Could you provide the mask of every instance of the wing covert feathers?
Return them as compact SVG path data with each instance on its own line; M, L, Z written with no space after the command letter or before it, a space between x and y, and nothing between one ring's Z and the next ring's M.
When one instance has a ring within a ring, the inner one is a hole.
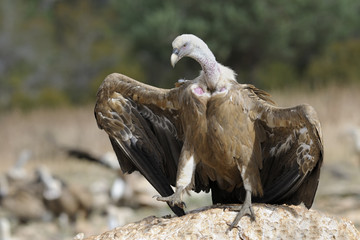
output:
M174 125L166 116L167 115L162 108L171 107L167 98L169 91L149 86L122 75L118 74L111 74L104 81L100 87L97 96L97 102L95 108L95 116L99 127L107 132L123 172L131 173L137 169L147 179L162 196L168 196L174 193L170 185L175 185L175 180L177 169L177 164L182 145L182 143L177 137L177 131ZM183 215L184 213L180 207L170 207L178 215Z
M300 204L302 201L310 209L317 189L321 167L323 159L323 143L320 123L314 108L308 105L301 105L290 108L286 108L276 107L273 102L267 99L268 95L251 87L249 96L255 102L250 114L260 127L261 130L266 137L262 144L263 169L260 170L261 178L264 190L264 196L261 198L257 198L253 201L272 203Z

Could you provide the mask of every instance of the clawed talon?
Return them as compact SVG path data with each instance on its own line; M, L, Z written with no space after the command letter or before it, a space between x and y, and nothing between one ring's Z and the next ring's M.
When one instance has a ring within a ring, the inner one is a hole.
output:
M155 195L151 198L156 198L156 200L160 200L157 198L161 198L163 196L159 195Z
M171 206L175 206L175 205L181 208L186 208L186 205L181 199L178 195L174 194L167 197L163 197L159 195L156 195L152 197L155 198L155 196L158 201L168 202Z
M239 211L239 212L232 223L229 225L229 229L226 231L228 232L232 230L232 229L236 227L240 220L243 216L247 215L250 217L251 221L255 221L255 216L251 203L249 204L245 202L241 207L239 206L232 206L227 209L234 211Z

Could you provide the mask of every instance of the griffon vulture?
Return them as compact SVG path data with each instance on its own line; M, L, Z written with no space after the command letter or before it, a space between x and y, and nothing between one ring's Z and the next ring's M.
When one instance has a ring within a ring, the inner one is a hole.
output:
M7 176L2 175L0 178L0 209L4 209L5 213L9 215L9 218L14 218L21 223L26 223L30 221L37 220L41 220L45 219L47 215L47 211L42 201L37 194L37 187L32 184L32 182L18 182L15 184L9 180Z
M83 217L88 217L92 210L92 198L91 194L87 190L75 185L69 185L52 175L50 171L44 166L40 166L36 171L37 177L39 182L42 187L42 198L44 203L47 208L55 217L59 217L63 214L66 214L69 219L73 222L77 221L78 216Z
M212 191L212 203L243 203L230 208L239 212L229 229L234 227L242 216L247 215L255 219L251 203L258 202L277 204L299 204L303 202L307 208L311 208L317 187L323 156L322 134L316 111L310 105L301 105L289 108L277 107L267 93L248 84L239 84L233 71L217 62L214 55L203 41L194 35L184 34L176 38L172 43L173 49L171 60L173 67L182 57L191 57L203 67L200 75L193 80L183 81L173 89L162 89L147 85L120 74L115 73L106 77L99 89L95 109L95 116L99 127L107 132L123 171L130 173L136 170L140 171L161 195L157 199L168 203L177 215L184 214L182 196L186 190L202 191ZM170 186L176 186L175 194Z

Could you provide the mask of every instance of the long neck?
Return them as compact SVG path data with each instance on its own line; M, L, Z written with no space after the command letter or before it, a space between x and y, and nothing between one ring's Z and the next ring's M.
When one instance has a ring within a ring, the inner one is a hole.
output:
M207 48L208 49L202 49L202 51L197 51L194 55L193 53L193 58L200 64L205 74L207 86L208 86L210 90L215 90L220 78L220 69L215 57L211 51Z

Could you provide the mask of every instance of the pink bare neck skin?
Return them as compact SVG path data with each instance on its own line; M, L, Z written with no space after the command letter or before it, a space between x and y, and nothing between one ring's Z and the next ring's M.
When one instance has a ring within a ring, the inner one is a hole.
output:
M194 52L192 57L200 64L205 74L206 80L207 85L210 90L216 90L217 84L219 80L220 76L220 69L215 57L212 53L208 48L204 48L206 49L202 49L202 51L198 51Z
M196 87L194 90L194 92L198 95L203 95L204 93L203 89L200 87Z

